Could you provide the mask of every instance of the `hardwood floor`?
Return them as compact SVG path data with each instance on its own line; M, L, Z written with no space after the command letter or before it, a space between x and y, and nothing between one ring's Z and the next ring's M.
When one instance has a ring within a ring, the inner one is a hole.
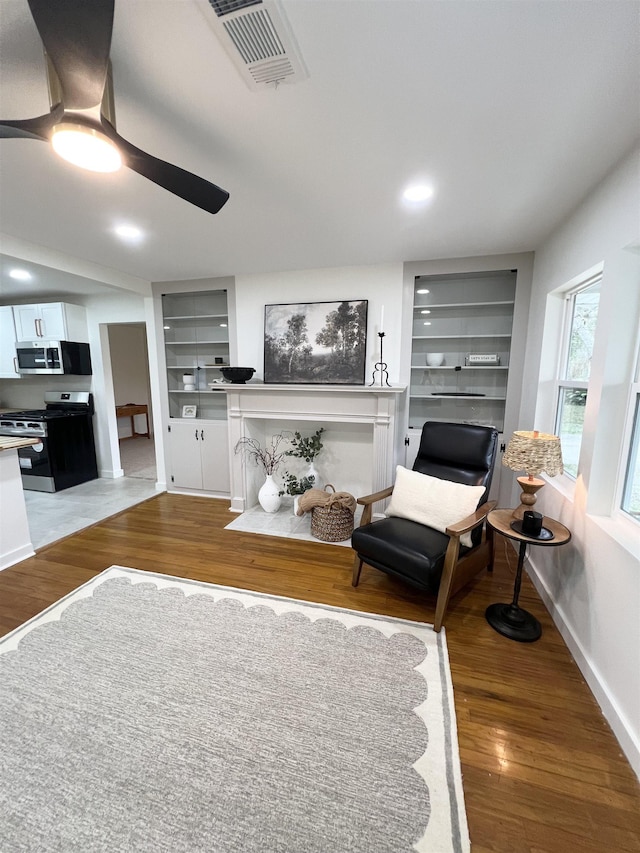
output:
M467 814L474 853L486 851L541 853L640 851L640 785L529 579L525 577L519 602L542 622L544 636L535 644L518 644L496 634L483 617L488 603L511 600L517 555L497 536L497 565L493 575L485 574L453 599L445 622L453 679ZM7 632L110 565L116 564L427 622L433 621L435 602L365 565L359 588L351 588L351 549L223 530L231 518L225 501L163 494L42 550L35 556L0 573L0 635Z

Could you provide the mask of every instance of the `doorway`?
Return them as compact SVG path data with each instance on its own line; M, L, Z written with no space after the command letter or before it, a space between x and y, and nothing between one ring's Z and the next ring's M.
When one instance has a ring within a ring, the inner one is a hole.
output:
M116 408L120 463L126 477L156 481L157 475L149 371L149 364L146 328L144 323L108 324L109 346L114 397Z

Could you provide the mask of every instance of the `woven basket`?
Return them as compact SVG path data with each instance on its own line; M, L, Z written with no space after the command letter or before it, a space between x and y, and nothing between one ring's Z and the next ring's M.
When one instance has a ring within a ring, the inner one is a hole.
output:
M320 507L314 507L311 513L311 535L323 541L332 542L343 541L350 538L354 528L354 515L352 511L337 504ZM325 491L329 489L336 491L332 484L325 484Z

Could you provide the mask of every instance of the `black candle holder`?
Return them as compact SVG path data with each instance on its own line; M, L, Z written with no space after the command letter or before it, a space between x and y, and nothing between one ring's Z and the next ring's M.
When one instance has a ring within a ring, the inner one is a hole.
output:
M377 332L378 336L380 339L380 360L375 364L370 387L377 384L376 375L377 373L380 377L379 386L386 386L391 387L391 386L388 380L388 374L387 365L383 360L383 339L385 336L385 332Z

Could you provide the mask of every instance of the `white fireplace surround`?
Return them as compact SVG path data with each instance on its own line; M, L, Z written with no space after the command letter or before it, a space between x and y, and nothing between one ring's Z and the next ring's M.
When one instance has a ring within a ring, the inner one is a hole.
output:
M256 504L257 489L261 483L260 474L247 463L244 455L233 452L239 439L250 436L265 441L284 428L304 432L307 424L310 431L325 426L323 455L316 464L321 470L324 461L333 467L328 476L337 480L336 489L353 490L354 494L364 494L382 489L393 482L397 400L407 386L382 387L378 386L275 385L259 383L221 385L227 395L227 411L229 430L229 441L231 510L239 513Z

